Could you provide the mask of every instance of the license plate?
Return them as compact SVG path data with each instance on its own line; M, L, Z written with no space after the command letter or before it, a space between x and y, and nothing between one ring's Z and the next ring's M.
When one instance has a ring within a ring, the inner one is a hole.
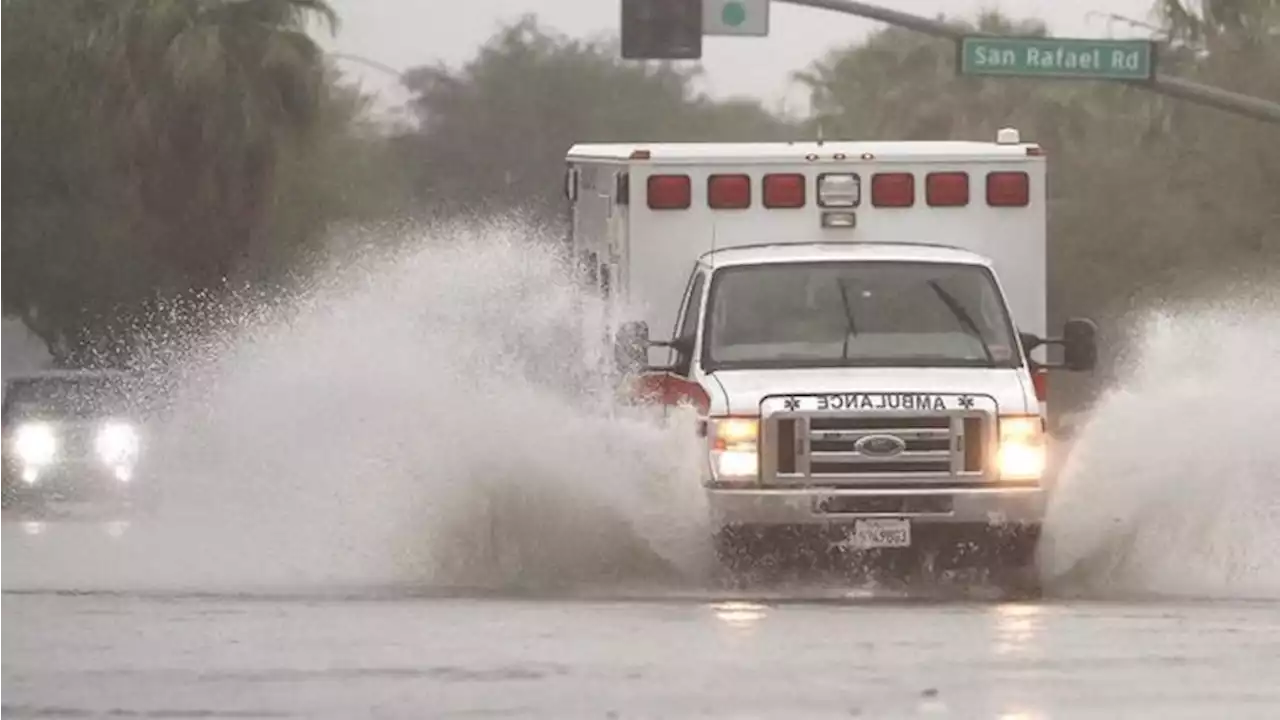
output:
M910 522L905 519L863 519L855 521L853 533L850 544L859 549L911 547L911 529Z

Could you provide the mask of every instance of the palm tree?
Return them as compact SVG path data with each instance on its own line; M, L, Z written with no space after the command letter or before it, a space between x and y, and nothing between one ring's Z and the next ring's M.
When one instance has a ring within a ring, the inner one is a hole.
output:
M125 142L127 162L134 176L136 197L154 250L175 261L185 277L174 278L174 285L201 288L218 286L262 240L274 194L276 165L284 144L305 142L318 121L326 87L323 52L306 31L313 18L335 30L338 18L325 0L110 0L111 13L94 43L112 81L114 98L104 108L104 118Z
M1206 47L1216 40L1229 36L1252 43L1275 41L1280 35L1280 0L1200 0L1194 4L1186 0L1158 0L1154 9L1173 38L1194 46Z

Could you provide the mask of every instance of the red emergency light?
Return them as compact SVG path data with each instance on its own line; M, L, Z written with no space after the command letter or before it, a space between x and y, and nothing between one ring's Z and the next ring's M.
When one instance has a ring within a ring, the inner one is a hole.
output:
M1049 375L1047 369L1043 368L1037 368L1032 374L1033 386L1038 402L1047 402L1048 398L1048 391Z
M910 207L914 204L915 196L914 174L902 172L903 173L877 173L872 176L872 204L877 207Z
M751 203L751 177L746 174L716 174L709 176L707 190L709 206L714 209L742 209L749 208Z
M986 174L986 196L988 205L999 207L1021 207L1029 205L1030 198L1029 177L1026 172L1018 171L997 171Z
M690 208L691 202L691 182L688 175L680 174L649 175L647 182L647 204L650 209L659 210L677 210Z
M698 383L669 373L651 372L640 375L631 381L631 392L633 397L643 403L672 407L688 404L697 410L700 415L706 415L710 409L710 397L704 388Z
M938 207L962 207L969 204L969 176L967 172L958 171L934 172L926 174L926 201L929 206Z
M775 174L766 174L763 179L763 204L769 208L802 208L806 203L805 176L799 173L777 173Z
M925 200L930 207L964 207L970 203L970 175L963 171L939 171L925 174ZM1028 173L1021 171L994 171L987 173L985 183L987 205L994 207L1027 207L1030 203L1030 181ZM690 208L692 203L691 180L686 174L658 174L647 177L647 205L652 210L680 210ZM707 183L707 203L712 209L745 209L751 206L752 199L751 176L743 173L709 175ZM915 205L915 175L909 172L874 173L871 178L871 201L874 206L886 208L907 208ZM770 173L763 177L762 202L766 208L803 208L807 201L805 175L800 173Z

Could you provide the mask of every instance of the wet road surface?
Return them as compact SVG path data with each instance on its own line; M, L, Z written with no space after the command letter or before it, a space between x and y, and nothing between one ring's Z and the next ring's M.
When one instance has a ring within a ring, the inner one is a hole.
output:
M397 590L272 593L87 592L13 587L7 571L3 607L3 709L5 717L264 717L809 718L830 717L899 718L1280 718L1280 605L1273 602L1093 602L1044 600L1032 603L911 601L815 588L730 595L711 591L596 591L591 597L513 598L443 596ZM12 563L18 536L5 529L5 565Z

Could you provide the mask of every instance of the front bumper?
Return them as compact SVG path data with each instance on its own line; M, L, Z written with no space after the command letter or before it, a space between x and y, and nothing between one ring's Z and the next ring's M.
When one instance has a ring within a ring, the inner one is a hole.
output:
M982 394L901 395L880 397L883 408L872 403L872 395L848 395L770 395L761 400L755 473L738 477L718 474L714 449L704 479L710 512L718 526L838 526L875 518L909 519L913 527L1035 526L1041 523L1047 504L1047 480L1003 480L998 467L1002 417L994 397ZM888 450L876 450L868 442L894 441ZM839 408L831 406L832 398L839 399Z
M915 525L981 524L996 527L1010 524L1039 525L1044 515L1048 496L1042 486L995 486L991 487L947 488L914 487L910 488L736 488L708 487L707 492L710 513L716 526L749 525L828 525L848 523L865 518L907 518Z

